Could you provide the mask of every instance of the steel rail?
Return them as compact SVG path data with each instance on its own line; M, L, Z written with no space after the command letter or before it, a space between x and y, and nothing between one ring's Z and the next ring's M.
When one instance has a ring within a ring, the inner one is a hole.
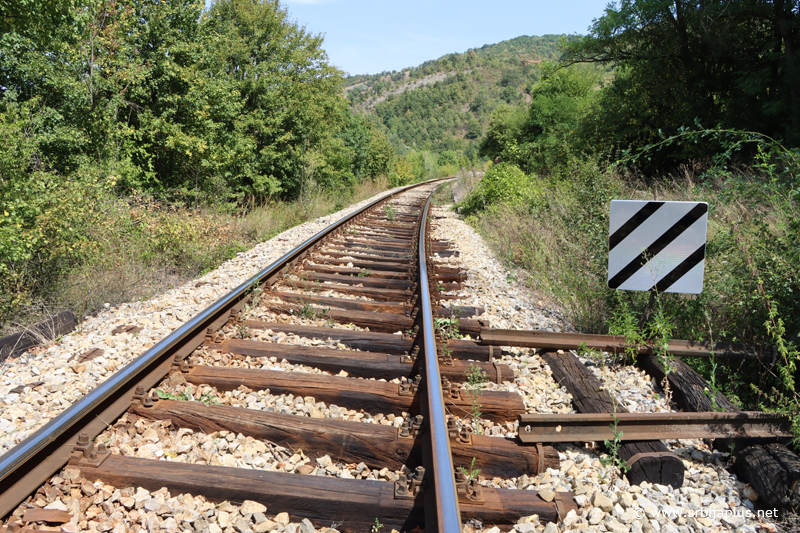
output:
M422 321L423 349L425 360L426 387L428 394L428 423L432 454L433 482L435 489L436 521L436 531L440 533L460 533L461 523L456 485L446 421L445 405L441 389L441 381L435 340L433 315L430 301L431 297L427 273L426 242L426 227L429 209L433 195L430 195L424 207L420 227L418 252L419 254L420 302ZM426 524L430 522L426 511Z
M663 413L609 413L549 414L527 414L519 415L518 439L525 444L577 442L601 442L607 439L617 438L622 441L658 440L706 438L775 438L792 436L790 419L786 416L773 413L753 412L667 412Z
M310 238L212 304L113 375L41 428L0 457L0 518L5 517L30 494L65 465L81 432L87 432L92 439L129 408L136 384L153 386L167 374L175 356L186 357L203 342L206 329L212 326L219 327L226 322L231 309L244 303L252 288L280 274L284 268L302 258L313 245L372 208L410 189L441 180L432 180L422 183L412 184L382 197L341 219Z
M499 346L507 346L549 349L575 350L583 346L611 353L624 353L630 347L624 337L618 336L554 332L542 330L516 330L483 328L480 333L481 344ZM742 344L695 342L686 340L670 339L666 350L672 355L683 357L710 357L713 353L713 357L771 360L775 357L773 347L761 346L750 346ZM647 355L655 353L655 347L647 342L635 348L638 354Z

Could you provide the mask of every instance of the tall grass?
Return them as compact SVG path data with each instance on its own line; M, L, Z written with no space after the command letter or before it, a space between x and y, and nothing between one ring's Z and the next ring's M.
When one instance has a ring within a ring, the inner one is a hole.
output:
M144 299L212 270L237 254L290 228L306 221L335 212L388 189L388 180L382 177L342 191L307 190L295 201L271 201L234 210L227 206L212 203L191 207L142 195L120 198L107 194L95 206L92 223L80 229L79 242L86 243L79 254L71 254L57 265L40 268L34 259L18 266L21 276L29 281L17 304L0 316L0 335L8 334L60 310L72 309L82 316L92 314L105 306Z
M613 199L653 200L655 185L659 200L707 201L710 206L703 294L697 295L665 293L658 296L662 316L667 317L679 338L777 345L779 355L774 363L728 362L718 365L716 380L728 396L749 408L779 409L796 414L800 429L800 398L794 387L800 365L797 347L800 342L800 231L800 209L794 189L776 183L772 175L761 168L741 168L734 170L716 170L688 164L672 175L646 178L635 174L623 174L591 162L572 159L550 176L525 176L521 172L493 167L458 206L501 258L526 272L530 286L565 313L581 331L607 333L609 319L625 307L639 314L645 309L648 293L612 290L607 288L608 220L609 202ZM691 363L709 376L707 362L699 360Z

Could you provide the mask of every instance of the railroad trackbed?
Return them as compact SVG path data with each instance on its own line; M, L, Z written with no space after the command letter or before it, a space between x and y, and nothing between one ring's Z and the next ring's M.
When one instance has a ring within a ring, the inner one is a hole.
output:
M649 346L640 347L639 368L616 364L613 354L624 350L624 339L540 329L548 320L519 305L509 308L507 291L494 280L499 274L463 243L477 238L430 204L439 181L402 189L359 210L312 237L170 334L0 458L0 531L193 531L215 533L378 531L681 531L768 530L773 526L757 517L752 490L761 495L760 503L784 506L798 502L793 482L800 477L800 460L775 440L790 436L788 420L772 414L742 412L720 394L712 402L705 381L676 358L668 372ZM669 347L675 354L761 357L758 349L738 346L701 346L674 340ZM753 485L746 488L725 469L724 458L701 439L712 439L718 448L737 448L736 471ZM656 394L650 380L668 379L673 404ZM581 345L607 354L591 361L573 353ZM100 349L83 352L72 369L102 355ZM136 325L121 325L117 334L135 334ZM704 515L676 512L705 509Z

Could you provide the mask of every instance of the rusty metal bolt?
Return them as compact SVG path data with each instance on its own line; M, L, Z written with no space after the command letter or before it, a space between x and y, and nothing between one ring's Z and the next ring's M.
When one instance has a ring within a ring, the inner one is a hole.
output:
M398 478L396 486L396 493L399 495L404 495L408 494L408 483L406 475L403 473L401 473Z

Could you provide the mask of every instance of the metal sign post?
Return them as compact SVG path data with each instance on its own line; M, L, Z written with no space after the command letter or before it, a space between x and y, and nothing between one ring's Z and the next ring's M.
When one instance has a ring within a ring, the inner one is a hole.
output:
M673 292L697 294L702 293L708 211L708 203L702 202L613 200L610 206L608 276L608 287L616 289L661 292Z

